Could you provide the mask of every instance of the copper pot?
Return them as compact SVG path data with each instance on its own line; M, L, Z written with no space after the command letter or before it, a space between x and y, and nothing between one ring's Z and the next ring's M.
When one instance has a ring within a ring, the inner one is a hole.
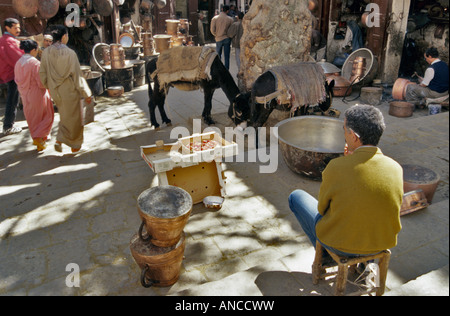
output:
M177 35L180 21L178 20L177 20L167 19L169 20L165 20L166 24L166 28L168 36L169 35Z
M398 117L409 117L413 115L414 105L411 103L404 101L393 101L388 104L390 104L389 115L395 116Z
M184 37L180 37L174 36L171 39L171 47L176 47L181 46L183 45Z
M37 0L12 0L12 6L15 12L21 17L28 18L32 17L36 15L39 9L39 1Z
M148 189L141 193L138 199L138 212L142 220L139 232L140 238L144 241L149 241L156 246L161 247L168 247L172 246L178 242L192 210L193 201L191 196L185 190L178 187L167 185L163 185ZM149 237L144 238L143 231L144 226Z
M134 234L130 242L130 251L135 261L141 270L141 285L146 288L153 286L160 287L165 287L173 285L178 281L185 248L185 236L183 232L180 239L175 245L168 247L157 247L151 243L142 241L137 234Z
M329 74L326 74L326 77L329 84L333 79L335 82L335 84L333 88L333 92L334 96L347 96L351 94L352 90L350 81L349 81L343 77L338 73L333 73Z
M172 36L170 35L156 35L152 38L154 38L156 48L155 46L155 48L158 53L161 53L166 50L170 48L170 40Z
M107 88L107 92L108 96L113 97L117 97L121 96L124 92L124 87L122 86L112 86Z
M392 91L392 97L395 99L399 100L403 100L405 99L407 86L410 84L412 84L412 82L407 79L402 78L398 78L395 82Z
M434 171L430 169L417 165L402 165L403 170L404 192L408 192L420 189L422 189L428 202L431 204L435 191L440 180L440 176Z

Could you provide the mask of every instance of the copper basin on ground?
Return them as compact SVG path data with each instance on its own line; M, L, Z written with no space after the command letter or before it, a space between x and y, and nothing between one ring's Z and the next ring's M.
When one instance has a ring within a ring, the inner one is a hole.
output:
M284 120L277 124L278 130L278 139L281 151L284 159L289 168L294 172L312 179L320 180L324 169L331 160L343 155L345 143L343 128L343 121L334 118L314 116L301 116Z

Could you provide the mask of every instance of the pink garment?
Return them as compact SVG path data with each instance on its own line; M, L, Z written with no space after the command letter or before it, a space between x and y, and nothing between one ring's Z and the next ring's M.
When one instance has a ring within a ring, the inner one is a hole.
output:
M4 34L0 39L0 83L6 83L14 79L14 67L17 61L24 53L19 47L19 42L16 38L9 34Z
M28 54L24 54L17 62L15 66L15 78L22 101L24 114L27 121L30 132L32 138L49 138L54 119L54 110L52 101L48 91L41 82L39 74L40 62L35 58Z

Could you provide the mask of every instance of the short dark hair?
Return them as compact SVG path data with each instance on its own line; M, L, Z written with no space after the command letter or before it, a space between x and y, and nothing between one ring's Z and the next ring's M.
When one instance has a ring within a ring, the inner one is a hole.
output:
M68 32L67 28L63 25L55 25L51 26L49 31L48 33L53 36L53 41L56 42L61 41L62 37L66 34L68 33Z
M358 104L347 109L344 113L346 121L346 127L354 131L359 137L363 145L370 145L377 146L382 135L385 129L384 117L379 109L371 105L362 104L358 105Z
M242 20L244 17L244 13L242 12L238 12L238 16L239 20Z
M223 12L229 11L230 10L230 6L228 5L224 5L222 9Z
M20 23L17 19L13 18L7 18L6 20L5 18L4 25L6 27L10 27L10 29L13 25L17 24L21 24Z
M20 42L20 49L24 50L25 53L30 53L33 49L37 49L38 48L38 44L36 41L29 39L25 39Z
M439 57L439 53L437 49L438 48L433 47L428 48L425 52L425 55L433 58L437 58Z

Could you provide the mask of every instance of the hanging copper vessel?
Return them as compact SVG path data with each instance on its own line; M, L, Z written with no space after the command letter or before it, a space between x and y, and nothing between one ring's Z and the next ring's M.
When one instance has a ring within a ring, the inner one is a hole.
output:
M29 18L34 16L37 14L39 7L39 1L37 0L12 0L12 6L14 10L20 17Z
M39 14L42 18L46 19L50 19L51 18L57 14L59 9L59 0L39 0L38 8Z

